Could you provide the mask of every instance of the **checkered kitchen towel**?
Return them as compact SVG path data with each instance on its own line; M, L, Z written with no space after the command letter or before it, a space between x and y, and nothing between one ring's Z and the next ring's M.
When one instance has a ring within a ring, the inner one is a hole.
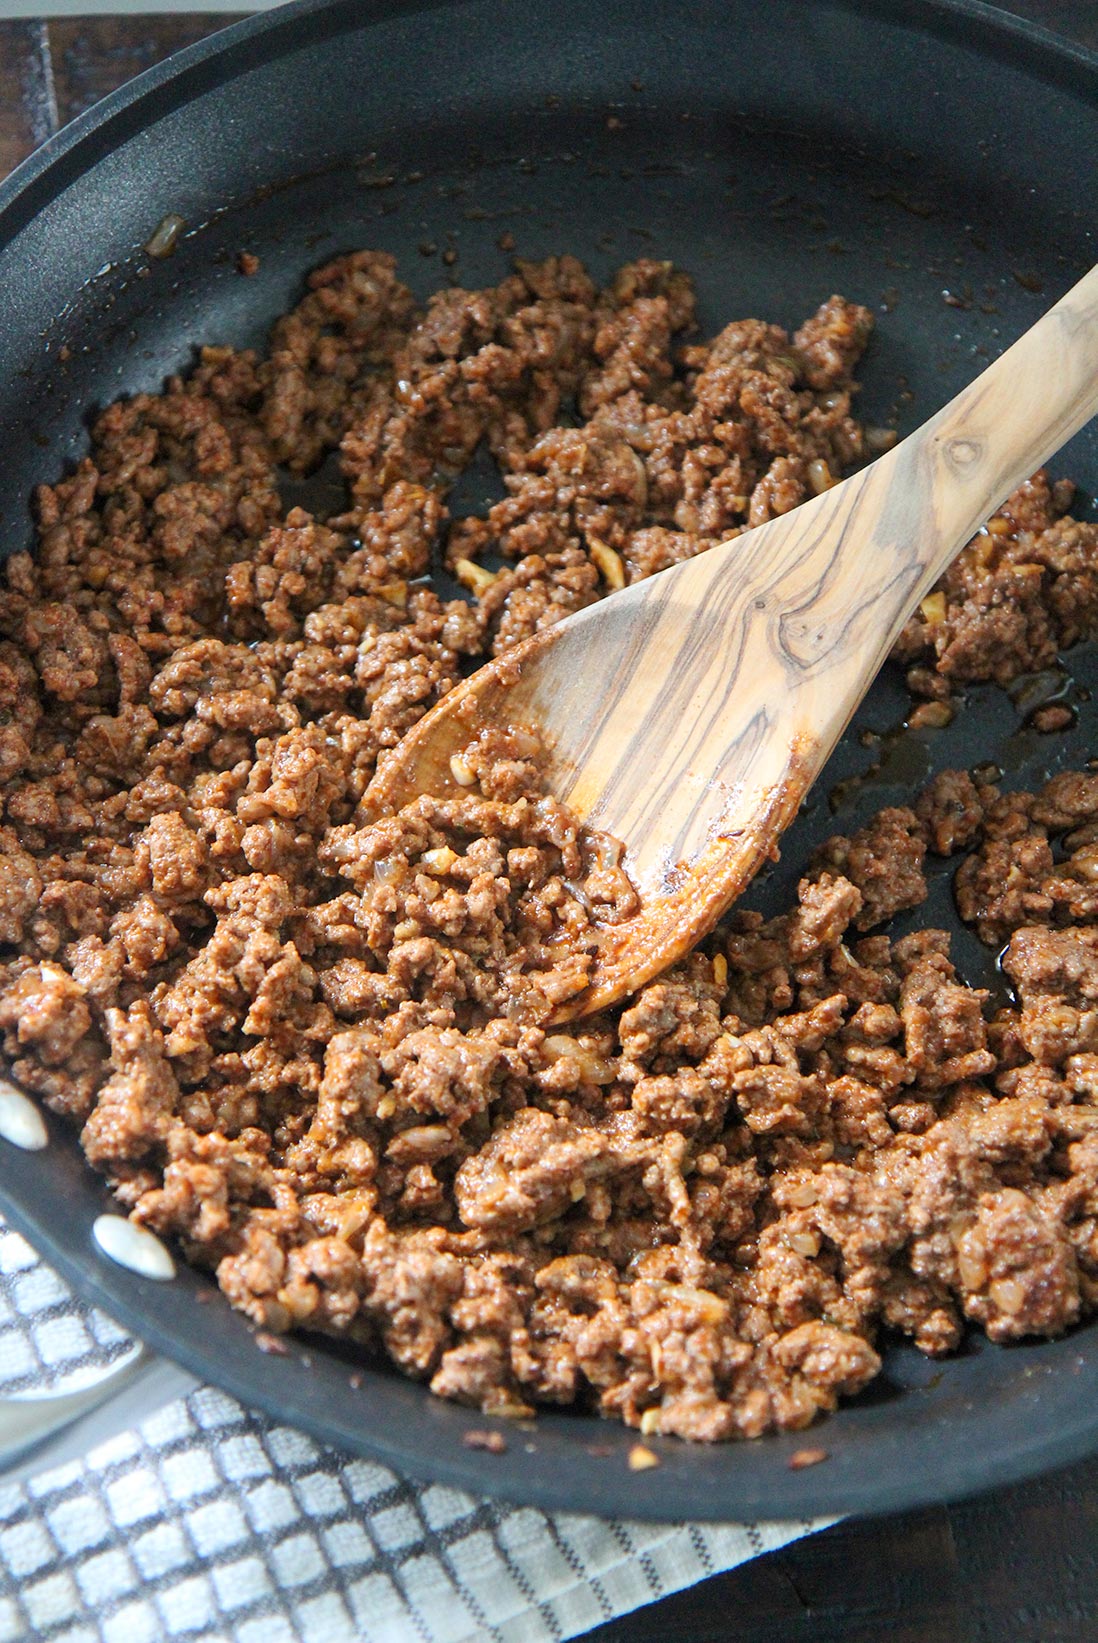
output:
M807 1523L695 1526L619 1523L503 1505L447 1488L409 1484L379 1465L343 1457L209 1389L201 1389L92 1451L85 1460L54 1468L23 1485L0 1483L0 1643L307 1643L532 1643L569 1638L720 1570L728 1569L818 1527ZM80 1384L127 1352L127 1337L103 1315L81 1305L18 1236L0 1225L0 1394Z

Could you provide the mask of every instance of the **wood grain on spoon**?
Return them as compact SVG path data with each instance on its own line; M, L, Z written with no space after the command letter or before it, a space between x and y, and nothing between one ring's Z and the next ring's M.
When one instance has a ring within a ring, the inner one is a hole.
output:
M398 807L425 791L439 796L459 789L449 761L486 725L538 726L546 739L548 787L586 824L624 841L624 865L640 895L640 910L629 921L607 929L590 987L558 1013L561 1020L611 1003L661 971L705 934L775 848L914 608L970 537L1011 491L1098 411L1098 273L1095 268L985 372L925 425L870 466L794 511L588 607L509 651L452 689L385 760L362 802L367 815Z

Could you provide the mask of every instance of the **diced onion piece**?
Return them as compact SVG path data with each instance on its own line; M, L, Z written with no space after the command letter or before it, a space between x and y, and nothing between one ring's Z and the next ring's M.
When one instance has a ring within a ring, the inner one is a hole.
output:
M458 558L454 563L454 573L458 581L479 598L497 578L494 573L466 558Z
M989 1296L995 1306L1002 1312L1009 1316L1016 1316L1023 1310L1026 1299L1025 1289L1021 1283L1011 1278L993 1280L989 1286Z
M628 1456L628 1466L631 1471L641 1471L657 1467L661 1464L657 1455L645 1446L641 1444L634 1444L630 1450Z
M406 609L408 592L407 583L402 580L396 580L380 586L375 590L385 602L399 609Z
M170 256L175 249L179 238L186 225L184 219L176 214L169 214L161 219L144 248L149 256L160 259Z
M624 565L620 555L606 544L596 539L591 539L589 545L590 556L610 588L615 591L623 589L626 585Z
M818 495L831 488L836 482L826 461L822 459L815 459L808 463L806 472L809 486L813 493Z

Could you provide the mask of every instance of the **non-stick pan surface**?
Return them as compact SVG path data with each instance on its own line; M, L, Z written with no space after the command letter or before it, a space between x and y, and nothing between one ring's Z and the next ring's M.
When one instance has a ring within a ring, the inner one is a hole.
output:
M392 250L421 294L453 275L466 285L498 280L508 266L497 240L508 233L522 256L574 251L599 275L639 253L673 258L696 277L704 327L751 314L795 324L835 289L875 307L880 326L863 369L865 415L913 427L1027 325L1094 260L1094 169L1098 154L1098 60L966 0L899 0L858 6L790 0L678 0L655 7L603 0L480 0L436 6L308 2L239 25L155 70L78 121L0 189L0 539L5 553L29 544L29 490L80 454L91 409L186 365L196 341L260 342L270 321L296 298L304 271L335 252L362 245ZM944 1364L894 1345L878 1383L813 1434L830 1459L806 1471L787 1464L803 1435L714 1448L650 1439L662 1466L633 1474L625 1462L636 1435L592 1417L547 1412L496 1455L466 1447L463 1435L486 1420L318 1340L289 1339L285 1356L261 1353L249 1325L189 1269L163 1286L131 1275L99 1256L89 1229L108 1201L65 1126L52 1122L49 1148L32 1155L0 1143L0 1194L6 1214L83 1295L190 1370L330 1442L424 1476L554 1507L654 1518L735 1518L896 1509L1014 1479L1098 1448L1098 1325L1056 1341L997 1350L980 1338ZM886 671L785 846L785 863L751 893L759 906L778 907L815 842L908 795L933 769L996 760L1015 786L1088 758L1098 662L1080 651L1061 675L1031 683L1029 702L1056 690L1080 706L1075 730L1044 739L1023 728L1025 701L978 689L952 727L863 744L902 721L906 694ZM1098 440L1092 427L1057 462L1090 496L1098 483ZM154 262L140 248L168 212L188 225L173 258ZM969 982L998 979L978 943L959 933L955 952ZM945 873L919 917L956 923ZM253 280L234 270L240 248L262 259Z

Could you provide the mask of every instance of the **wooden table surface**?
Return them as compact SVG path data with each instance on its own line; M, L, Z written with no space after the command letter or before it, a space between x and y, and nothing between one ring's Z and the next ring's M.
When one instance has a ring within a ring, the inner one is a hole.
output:
M1098 1643L1098 1461L969 1502L885 1519L850 1521L588 1634L588 1643ZM233 18L214 14L0 21L0 177L70 118L131 76ZM1098 47L1098 0L1011 0L1007 8Z

